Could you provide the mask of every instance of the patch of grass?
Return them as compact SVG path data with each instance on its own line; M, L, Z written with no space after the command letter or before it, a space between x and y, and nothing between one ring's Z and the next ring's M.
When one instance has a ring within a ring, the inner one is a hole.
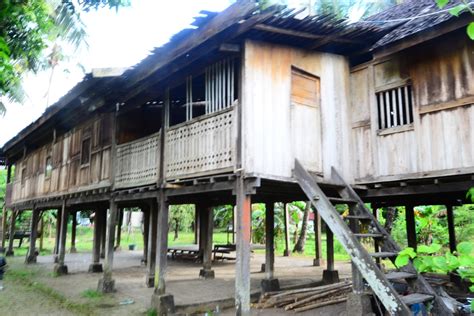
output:
M103 297L103 293L100 292L96 290L88 289L84 291L81 294L82 297L92 299L99 299Z
M157 312L156 309L152 308L148 309L146 312L146 316L157 316Z

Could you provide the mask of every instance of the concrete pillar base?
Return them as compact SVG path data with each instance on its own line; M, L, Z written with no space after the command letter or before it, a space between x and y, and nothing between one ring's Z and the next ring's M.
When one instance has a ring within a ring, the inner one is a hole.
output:
M313 266L319 266L323 265L323 260L321 259L316 259L316 257L313 261Z
M14 256L14 251L12 250L7 250L5 254L5 256L9 257L10 256Z
M93 263L89 265L88 272L91 273L102 273L103 271L103 267L101 263Z
M346 305L347 307L346 308L347 312L353 315L361 315L365 316L374 315L372 308L370 296L366 294L353 293L349 293L348 298Z
M148 288L150 288L154 287L155 277L156 276L152 275L147 274L146 279L146 284Z
M70 249L70 253L77 253L77 251L76 247L71 247Z
M277 278L273 278L271 279L262 279L261 281L261 285L262 293L276 291L280 290L279 280Z
M289 257L291 253L290 250L284 250L283 255L284 256L288 257L288 255Z
M154 293L152 296L151 303L151 307L155 309L157 314L158 315L162 316L163 315L174 315L175 313L174 297L170 294L160 294Z
M336 283L340 281L337 270L324 270L323 273L323 282L327 284L329 284Z
M115 292L115 280L111 279L107 279L101 278L98 282L98 291L104 293L111 293Z
M199 273L199 277L205 279L213 279L215 278L215 274L214 270L201 269Z
M57 276L66 275L68 274L68 269L67 265L56 264L54 267L53 271Z

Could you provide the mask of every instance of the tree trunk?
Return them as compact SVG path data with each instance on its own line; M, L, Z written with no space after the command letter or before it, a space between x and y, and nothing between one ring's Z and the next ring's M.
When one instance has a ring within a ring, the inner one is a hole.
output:
M386 219L385 226L386 231L390 234L393 227L393 225L398 215L398 212L396 207L386 207L385 209L384 207L385 219Z
M301 253L304 252L305 245L307 234L307 230L309 215L311 208L311 203L307 201L303 215L301 230L298 240L295 245L293 251L293 252L297 252Z

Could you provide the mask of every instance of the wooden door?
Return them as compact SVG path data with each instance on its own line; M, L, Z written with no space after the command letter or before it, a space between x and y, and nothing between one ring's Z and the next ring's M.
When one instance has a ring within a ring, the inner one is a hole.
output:
M298 69L293 68L291 82L291 116L292 150L296 158L310 171L322 173L322 169L321 122L321 107L320 84L320 79L317 77Z

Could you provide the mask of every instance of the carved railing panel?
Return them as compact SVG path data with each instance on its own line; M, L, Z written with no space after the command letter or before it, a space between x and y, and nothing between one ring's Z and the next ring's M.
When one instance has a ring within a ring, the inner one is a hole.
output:
M159 133L154 133L156 134L127 143L116 146L115 179L115 188L124 188L156 183L158 178L159 156Z
M230 170L234 167L235 141L234 123L235 121L235 106L226 110L200 117L192 121L184 123L172 127L167 131L166 146L166 175L167 179L174 179L203 174L218 173L226 170Z

